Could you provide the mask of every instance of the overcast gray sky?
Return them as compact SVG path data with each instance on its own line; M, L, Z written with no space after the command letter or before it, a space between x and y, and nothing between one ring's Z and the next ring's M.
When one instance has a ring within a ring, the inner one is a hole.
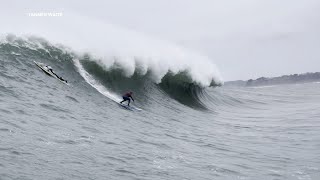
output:
M63 12L66 16L70 11L92 18L119 26L154 37L166 40L199 52L211 58L217 65L222 75L225 80L248 79L263 76L275 76L286 74L320 71L320 0L314 0L144 0L84 1L74 0L64 1L60 0L50 1L31 0L21 1L1 1L0 11L6 12L7 16L2 13L0 17L8 20L17 13L14 8L22 8L27 12L48 11Z

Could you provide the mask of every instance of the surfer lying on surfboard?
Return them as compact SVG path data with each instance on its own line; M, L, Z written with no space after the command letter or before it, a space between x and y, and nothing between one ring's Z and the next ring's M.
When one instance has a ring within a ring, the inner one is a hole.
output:
M128 101L128 106L130 106L130 97L134 102L134 100L132 96L133 93L131 92L129 92L123 95L123 101L120 102L121 105L122 103L123 102Z
M57 78L61 80L66 82L67 84L67 80L65 80L61 77L60 77L53 71L51 66L47 65L45 66L48 70L48 71L52 72Z

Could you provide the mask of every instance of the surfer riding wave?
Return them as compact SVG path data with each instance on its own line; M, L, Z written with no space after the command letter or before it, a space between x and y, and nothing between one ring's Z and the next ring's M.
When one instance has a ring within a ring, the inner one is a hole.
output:
M123 100L119 103L121 104L126 101L128 101L128 106L130 106L130 100L131 102L130 98L134 101L133 97L132 96L133 92L129 92L127 93L122 96L123 98Z

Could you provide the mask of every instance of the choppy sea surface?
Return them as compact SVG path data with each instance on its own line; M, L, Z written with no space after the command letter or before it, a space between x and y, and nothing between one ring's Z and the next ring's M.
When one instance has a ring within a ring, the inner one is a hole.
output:
M100 179L129 180L133 179L174 180L251 179L269 179L316 180L320 178L320 83L314 83L253 88L235 87L212 87L202 88L181 82L184 76L166 76L160 84L153 83L144 76L120 77L121 72L114 70L106 71L87 57L79 59L57 48L34 49L26 46L9 43L1 43L0 48L0 180L15 179ZM143 111L130 111L119 106L115 101L128 89L133 90L135 101L132 105L139 107ZM47 75L36 66L33 61L49 64L60 75L68 80L69 85L65 85L55 78Z

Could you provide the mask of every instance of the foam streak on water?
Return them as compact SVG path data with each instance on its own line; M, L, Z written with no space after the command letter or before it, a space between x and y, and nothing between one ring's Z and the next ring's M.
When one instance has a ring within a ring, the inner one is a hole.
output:
M76 60L75 58L74 63L78 70L79 74L83 77L85 81L93 87L99 92L110 99L116 102L120 102L121 100L121 98L115 94L114 94L107 90L105 86L102 85L98 82L87 72L86 72L81 64L77 58Z

